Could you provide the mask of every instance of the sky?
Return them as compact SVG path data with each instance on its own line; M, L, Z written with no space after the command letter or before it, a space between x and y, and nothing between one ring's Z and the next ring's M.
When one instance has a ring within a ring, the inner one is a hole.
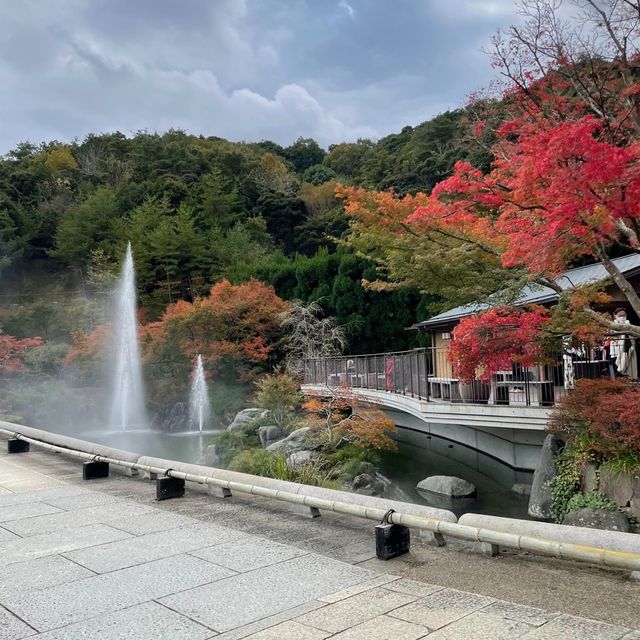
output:
M130 135L138 130L163 131L174 127L194 134L249 141L271 140L287 146L300 137L314 137L322 146L362 138L378 139L407 125L415 125L448 109L462 106L471 92L487 86L496 75L483 48L496 30L518 20L514 0L0 0L0 155L22 141L80 140L90 133L117 131Z

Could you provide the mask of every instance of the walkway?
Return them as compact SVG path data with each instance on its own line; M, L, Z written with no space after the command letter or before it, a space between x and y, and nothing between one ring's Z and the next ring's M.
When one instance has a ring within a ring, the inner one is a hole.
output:
M616 574L577 565L513 556L490 559L470 554L466 548L437 549L415 542L410 555L385 563L374 559L371 523L329 515L313 521L290 514L283 506L245 496L224 500L190 489L185 498L155 504L150 483L117 475L82 485L78 461L37 451L0 458L0 640L31 638L43 640L116 639L158 639L252 638L256 640L391 639L562 638L640 639L629 627L640 627L640 588ZM536 602L563 610L562 614L528 606ZM616 624L592 621L569 614L584 613ZM506 591L521 604L503 601Z

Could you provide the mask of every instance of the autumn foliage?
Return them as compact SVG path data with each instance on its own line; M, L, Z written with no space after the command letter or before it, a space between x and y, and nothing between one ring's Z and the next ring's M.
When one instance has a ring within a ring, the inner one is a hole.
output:
M591 448L603 454L618 453L622 448L640 452L640 387L622 379L610 380L605 379L595 380L582 379L576 383L576 388L558 403L549 428L570 443L579 434L587 434L592 441Z
M255 280L236 286L224 280L212 286L208 297L197 299L193 302L181 301L169 306L159 321L145 325L142 330L143 345L146 363L170 366L174 363L180 366L193 361L197 354L202 354L208 372L216 376L228 377L232 381L249 381L265 366L280 336L280 314L288 309L288 305L276 295L273 288Z
M462 380L482 379L489 380L492 374L500 370L510 370L513 362L527 367L540 362L543 356L540 339L545 326L549 320L549 313L544 308L536 308L525 310L501 307L489 310L485 312L463 318L453 331L453 338L448 355L454 369L454 374Z
M23 367L23 356L26 351L32 348L42 345L42 339L38 337L23 339L17 339L0 331L0 375L11 375L20 371Z
M382 411L364 402L347 388L329 389L322 395L311 395L303 406L307 413L310 425L325 433L329 446L337 446L344 441L360 447L384 450L395 450L396 446L392 437L396 428L394 422L386 417Z

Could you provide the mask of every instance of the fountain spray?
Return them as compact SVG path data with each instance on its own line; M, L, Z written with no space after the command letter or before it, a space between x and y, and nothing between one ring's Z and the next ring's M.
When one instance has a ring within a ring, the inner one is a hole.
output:
M140 350L138 338L137 325L135 278L132 250L129 241L115 297L113 324L114 332L114 361L112 375L112 391L111 424L118 426L124 432L132 426L143 428L147 426L142 378Z

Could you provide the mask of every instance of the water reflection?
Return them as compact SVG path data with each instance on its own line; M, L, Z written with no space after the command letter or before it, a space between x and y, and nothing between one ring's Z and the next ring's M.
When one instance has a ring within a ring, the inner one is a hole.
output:
M404 441L398 443L398 452L384 454L382 462L382 473L391 480L390 494L396 489L405 499L418 503L454 511L458 515L471 511L477 513L519 518L527 518L528 498L517 495L511 491L511 486L516 483L530 484L533 476L532 472L519 471L483 453L439 437L401 429L400 436ZM477 491L477 498L452 499L429 492L421 492L416 489L417 482L434 475L456 476L475 484Z

